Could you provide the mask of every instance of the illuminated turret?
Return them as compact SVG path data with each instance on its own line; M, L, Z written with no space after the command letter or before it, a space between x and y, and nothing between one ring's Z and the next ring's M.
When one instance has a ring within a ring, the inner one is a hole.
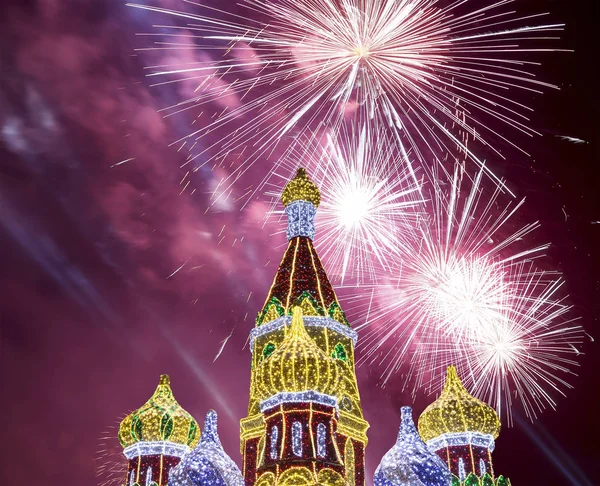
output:
M321 198L320 191L301 168L297 174L285 187L282 197L288 219L287 235L289 242L263 308L258 315L255 328L251 333L252 365L250 397L247 417L241 420L241 448L244 459L244 476L246 485L295 484L364 485L364 452L367 442L366 431L369 425L363 418L354 367L354 351L357 335L350 327L311 240L315 237L314 217Z
M200 431L197 423L193 417L184 410L174 398L170 385L169 375L161 375L159 383L153 395L142 407L128 415L120 424L118 436L128 461L127 486L140 485L167 486L169 471L178 464L183 456L198 443L200 436Z
M419 432L429 449L435 452L447 465L454 476L453 485L478 486L510 486L510 481L502 476L495 478L491 454L500 431L501 425L498 415L492 407L472 396L463 385L454 366L450 366L447 371L446 381L440 397L426 408L419 418L418 425Z

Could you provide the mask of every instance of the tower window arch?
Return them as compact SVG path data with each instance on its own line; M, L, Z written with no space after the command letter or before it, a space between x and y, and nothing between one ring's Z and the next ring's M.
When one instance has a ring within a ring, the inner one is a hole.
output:
M146 474L145 486L149 486L151 485L152 477L152 468L150 467L148 467Z
M276 425L271 428L270 443L270 458L273 459L277 459L278 457L278 443L277 445L279 431L277 426Z
M292 451L295 456L300 457L302 456L302 425L300 421L296 421L292 423Z
M326 427L324 423L319 423L317 427L317 456L323 459L326 455Z
M486 466L484 461L481 457L479 461L480 476L482 476L486 474Z

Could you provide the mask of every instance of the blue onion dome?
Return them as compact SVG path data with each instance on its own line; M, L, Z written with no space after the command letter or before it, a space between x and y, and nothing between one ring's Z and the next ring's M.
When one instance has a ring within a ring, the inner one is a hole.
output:
M395 445L384 455L380 464L376 470L374 478L374 486L450 486L452 479L451 473L441 459L434 453L430 451L421 439L413 422L411 406L401 407L401 425Z
M168 486L244 486L244 480L238 467L234 462L225 452L220 441L217 430L217 413L213 410L209 410L206 416L200 442L195 449L185 455L179 464L170 472Z

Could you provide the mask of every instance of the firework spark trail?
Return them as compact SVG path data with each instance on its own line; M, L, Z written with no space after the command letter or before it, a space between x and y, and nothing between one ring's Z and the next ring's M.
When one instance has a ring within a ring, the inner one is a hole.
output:
M575 374L570 370L578 365L575 358L581 353L576 346L584 342L583 328L567 315L570 309L557 294L563 283L560 279L547 278L543 272L537 271L528 262L520 264L517 270L516 286L499 319L488 323L462 343L463 351L452 353L466 383L475 394L494 406L501 413L506 410L509 424L512 420L511 412L513 401L518 399L526 414L532 420L537 417L537 412L549 407L556 409L555 395L564 395L564 390L572 388L565 378Z
M328 132L321 135L314 134L287 158L281 161L281 174L275 174L284 185L288 179L286 173L296 171L300 160L321 192L322 196L316 219L317 232L315 241L330 277L344 283L360 284L366 282L375 282L381 273L390 270L388 262L392 254L398 255L402 249L405 236L411 232L424 207L419 185L415 183L407 170L399 170L402 165L397 162L401 156L395 152L396 147L383 130L373 131L364 125L359 127L342 128L335 138ZM266 192L272 197L273 205L270 213L280 216L284 213L278 209L282 187L272 183L273 188Z
M460 0L441 7L436 0L244 0L238 5L247 15L241 15L187 1L181 5L194 5L195 12L134 4L129 5L188 22L182 26L156 26L170 32L151 34L161 39L145 50L197 49L212 55L212 59L194 63L151 66L149 74L161 84L195 81L199 84L194 96L165 110L166 116L238 96L241 105L227 109L191 133L173 143L179 145L187 139L197 141L221 129L229 133L222 139L206 143L201 152L189 156L189 164L204 156L195 169L213 160L225 165L224 159L236 153L245 157L222 182L221 194L228 194L232 186L258 159L273 152L286 135L305 136L322 124L335 131L346 116L354 116L356 120L386 127L395 135L406 166L413 171L413 163L426 166L435 161L442 165L449 153L452 160L465 156L473 163L486 167L465 141L470 137L504 157L495 147L497 140L521 149L499 131L505 125L529 137L538 133L528 124L531 108L516 100L514 90L536 93L554 86L537 79L532 72L536 63L524 59L526 53L556 50L544 47L564 25L538 22L547 14L519 15L509 8L515 0L498 0L482 8L471 9L472 1ZM491 171L487 172L499 184L503 184Z
M537 227L537 223L526 225L514 231L507 229L521 203L511 203L498 213L500 192L497 187L489 197L482 187L482 169L471 182L471 188L462 194L467 181L461 180L462 168L456 167L450 190L444 191L440 185L434 187L431 200L432 218L420 221L411 252L400 254L393 279L390 274L385 282L352 292L343 299L346 311L352 313L370 310L365 322L357 327L365 329L362 360L381 365L384 385L401 370L406 372L404 385L416 390L438 391L445 366L456 364L469 387L477 394L494 405L499 413L506 412L510 422L513 400L517 398L529 418L535 418L537 410L555 406L554 396L569 386L561 374L569 374L583 337L583 329L567 318L569 308L557 296L562 283L555 272L542 272L534 267L534 260L542 256L548 245L517 251L513 250L514 244Z
M123 459L122 447L117 439L120 420L108 428L99 439L99 448L94 459L95 465L95 473L98 486L114 486L123 483L123 479L127 476L127 466Z

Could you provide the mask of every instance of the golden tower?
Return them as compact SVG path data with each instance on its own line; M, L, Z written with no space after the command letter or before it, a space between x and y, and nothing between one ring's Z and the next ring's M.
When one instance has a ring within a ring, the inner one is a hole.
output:
M243 471L246 485L253 486L318 484L363 486L365 482L364 461L368 425L363 416L355 373L354 352L357 334L350 326L313 245L315 233L314 217L321 198L318 188L308 177L304 169L299 169L295 177L286 186L281 197L288 219L287 233L288 245L250 337L252 354L250 397L247 417L241 420L241 449L244 460Z

